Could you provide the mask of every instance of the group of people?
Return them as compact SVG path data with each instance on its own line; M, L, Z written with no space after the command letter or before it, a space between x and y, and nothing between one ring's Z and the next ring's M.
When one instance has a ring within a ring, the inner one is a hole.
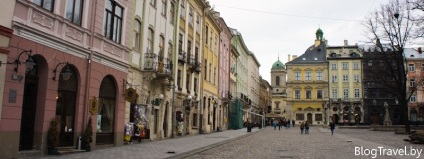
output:
M309 134L309 125L306 121L306 123L302 122L300 126L301 134ZM331 132L332 136L334 133L335 128L335 124L332 122L331 121L329 125Z
M291 124L290 120L291 119L287 120L285 118L282 118L278 119L274 119L273 122L273 126L275 131L277 126L278 126L279 131L283 125L285 128L290 128L290 124ZM294 121L292 121L293 127L294 125Z

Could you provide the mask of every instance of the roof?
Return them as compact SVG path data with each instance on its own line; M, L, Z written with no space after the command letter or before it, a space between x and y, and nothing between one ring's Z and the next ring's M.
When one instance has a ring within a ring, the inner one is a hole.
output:
M409 60L416 59L423 59L424 57L424 53L420 52L422 53L419 53L418 48L404 48L404 54L406 59L411 59Z
M279 60L277 61L272 65L272 69L284 69L285 68L284 64L280 61Z
M296 64L315 63L320 63L327 62L326 57L326 44L323 42L322 41L320 45L316 47L313 45L308 48L305 52L305 53L300 56L297 58L291 61L286 63L286 65L289 64Z

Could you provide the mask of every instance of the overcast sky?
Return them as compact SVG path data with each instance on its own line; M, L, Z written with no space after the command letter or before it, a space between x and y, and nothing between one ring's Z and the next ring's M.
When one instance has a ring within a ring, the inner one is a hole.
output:
M363 22L367 16L383 3L387 3L389 0L260 0L209 0L211 5L224 19L229 27L237 29L242 35L247 47L250 51L254 52L261 65L260 70L260 75L269 82L271 66L277 59L279 53L281 62L286 63L288 54L299 56L304 53L306 49L314 43L316 30L320 27L324 33L324 38L328 40L328 44L334 46L339 45L343 45L344 40L348 40L349 44L354 45L355 43L362 44L365 42L365 29Z

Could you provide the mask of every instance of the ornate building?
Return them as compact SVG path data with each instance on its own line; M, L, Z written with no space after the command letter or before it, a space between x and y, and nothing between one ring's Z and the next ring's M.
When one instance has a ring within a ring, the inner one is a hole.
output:
M311 46L299 57L286 63L287 73L288 76L287 81L287 107L292 108L293 115L291 119L296 121L296 123L307 122L310 124L322 124L324 120L323 116L324 112L322 106L328 96L328 63L326 59L326 43L324 42L322 29L318 29L316 32L316 37L315 44Z
M330 100L323 103L324 109L329 109L328 112L332 122L337 123L354 124L359 124L364 122L364 114L362 85L362 53L356 45L348 45L348 41L346 39L343 46L327 46L327 59L329 63L328 67L329 69L329 82Z
M270 111L280 116L285 117L289 119L292 119L292 111L291 107L287 107L286 101L287 93L287 88L286 79L287 71L285 65L280 61L278 56L278 60L272 65L271 72L271 79L272 95L272 99L271 108L268 108Z

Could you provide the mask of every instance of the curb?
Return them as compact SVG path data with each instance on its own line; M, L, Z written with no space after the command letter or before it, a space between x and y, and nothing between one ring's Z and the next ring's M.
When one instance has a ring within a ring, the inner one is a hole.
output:
M261 129L256 131L255 131L247 134L236 137L232 139L230 139L220 142L209 145L192 150L187 152L183 152L172 156L170 156L164 159L180 159L192 156L198 153L209 150L214 148L225 144L236 140L239 140L257 133L265 129Z

